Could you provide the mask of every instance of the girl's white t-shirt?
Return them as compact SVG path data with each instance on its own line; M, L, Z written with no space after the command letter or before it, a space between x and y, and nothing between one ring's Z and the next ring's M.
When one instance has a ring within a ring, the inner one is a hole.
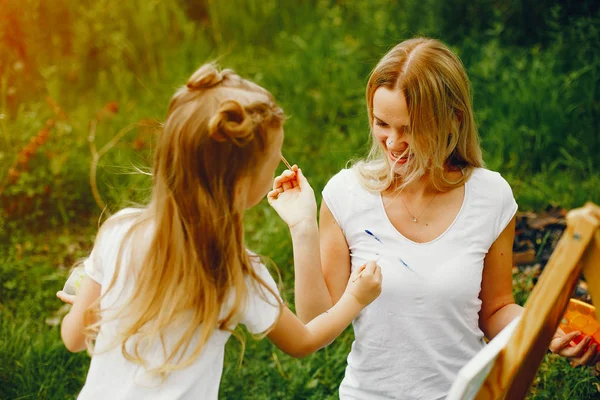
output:
M370 260L376 259L383 270L382 294L361 312L353 322L355 337L347 362L345 375L339 389L340 399L426 399L431 400L445 398L458 372L484 345L483 334L478 325L478 314L481 308L480 293L484 259L490 247L515 215L517 208L510 186L498 173L477 167L465 185L465 195L461 209L450 227L437 238L427 243L415 243L398 232L387 217L381 195L367 190L361 186L355 171L351 169L342 170L329 181L323 191L323 198L345 236L350 251L352 271Z
M103 324L98 335L85 384L77 399L146 399L217 399L223 365L225 345L230 336L228 331L215 330L194 363L186 368L174 371L164 381L147 373L145 368L124 358L120 346L109 348L123 322L122 318ZM119 248L126 232L136 218L126 215L140 212L134 209L126 209L118 213L108 226L104 227L89 258L84 263L85 271L90 278L102 285L102 294L104 294L114 274ZM279 315L279 296L276 284L264 265L257 260L253 265L258 275L277 295L276 297L252 279L247 278L248 294L246 306L240 316L240 322L253 334L263 333L275 323ZM131 284L124 279L127 268L128 254L133 244L129 240L124 249L121 270L114 287L102 301L100 306L103 310L124 304L130 296L133 288ZM174 321L164 336L164 346L168 348L179 338L189 320L184 314L178 321ZM150 361L153 366L160 365L164 359L164 347L156 342L144 354ZM185 354L191 354L198 339L202 326L200 326L196 335L190 344ZM228 306L224 305L221 311L222 318L227 314ZM145 244L135 243L136 248Z

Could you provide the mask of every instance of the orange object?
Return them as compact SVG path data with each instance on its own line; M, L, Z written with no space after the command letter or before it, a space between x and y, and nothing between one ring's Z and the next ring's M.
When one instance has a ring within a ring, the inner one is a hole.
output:
M595 311L595 307L590 304L571 298L564 315L560 322L559 326L566 334L575 331L579 331L583 334L572 340L576 343L578 343L586 336L592 337L592 341L590 345L594 342L600 346L600 323L596 320Z

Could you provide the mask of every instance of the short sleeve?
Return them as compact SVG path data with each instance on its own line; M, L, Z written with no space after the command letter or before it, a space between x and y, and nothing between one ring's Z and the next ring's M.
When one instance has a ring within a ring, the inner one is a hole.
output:
M344 232L345 218L348 212L349 198L349 189L353 171L349 169L343 169L331 178L325 186L322 192L322 198L339 226Z
M89 256L83 263L85 274L101 285L106 275L112 276L112 269L103 264L108 260L112 260L109 256L119 249L123 235L127 228L131 226L132 218L126 224L124 218L138 212L138 209L128 208L119 211L105 222L100 229L96 237L93 249ZM106 268L110 269L107 272Z
M281 299L275 282L264 264L258 261L253 261L253 266L256 273L261 279L273 292L273 293L256 280L250 277L247 278L248 294L246 306L240 322L253 334L259 334L267 331L279 318Z
M85 260L83 264L86 275L96 282L102 285L104 274L103 274L101 262L96 255L99 251L95 248L94 248L91 253L89 257Z
M501 234L517 212L518 206L513 194L512 190L508 182L504 178L500 177L500 182L498 183L498 187L500 192L500 196L502 200L501 204L502 204L497 220L495 231L495 239Z

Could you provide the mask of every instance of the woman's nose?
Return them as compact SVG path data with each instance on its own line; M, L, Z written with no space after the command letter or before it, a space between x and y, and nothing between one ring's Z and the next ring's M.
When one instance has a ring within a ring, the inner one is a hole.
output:
M400 133L394 130L394 131L388 135L386 142L387 145L390 146L401 141L402 141L403 134L400 131Z

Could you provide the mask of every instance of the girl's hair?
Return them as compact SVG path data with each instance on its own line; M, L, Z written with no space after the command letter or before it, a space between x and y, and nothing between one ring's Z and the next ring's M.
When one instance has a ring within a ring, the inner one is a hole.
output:
M164 377L172 371L186 367L193 363L216 328L232 332L246 303L248 292L247 283L252 282L274 294L255 272L244 242L242 217L248 177L252 177L260 167L271 142L283 124L284 115L269 92L228 69L219 71L215 64L206 64L193 73L186 85L177 91L171 100L166 120L157 140L153 170L153 190L149 204L138 212L110 219L102 228L123 218L134 218L133 223L125 235L119 250L115 272L107 292L114 288L119 273L125 273L128 279L134 278L134 288L125 305L109 315L101 309L98 322L90 326L89 350L101 324L119 317L126 321L125 325L119 320L119 334L114 345L121 344L124 357ZM170 349L165 348L164 363L156 367L143 357L144 350L157 343L164 345L165 335L171 324L183 322L181 334ZM191 356L183 357L201 325L199 339L193 342ZM126 246L128 251L127 271L122 264ZM220 315L225 304L228 311L224 318Z
M405 97L409 115L411 141L410 152L414 154L413 161L407 165L398 187L399 190L427 173L430 174L433 184L437 190L446 191L463 184L469 177L474 167L484 166L472 108L469 80L460 59L446 46L438 40L425 38L415 38L399 43L383 57L371 73L367 86L366 95L369 123L372 130L373 123L373 100L375 91L381 87L393 90L401 90ZM380 192L389 188L396 178L391 163L384 154L381 144L372 138L372 146L366 159L354 164L362 184L367 189ZM454 169L462 169L464 175L457 181L449 181L444 174L445 168Z

